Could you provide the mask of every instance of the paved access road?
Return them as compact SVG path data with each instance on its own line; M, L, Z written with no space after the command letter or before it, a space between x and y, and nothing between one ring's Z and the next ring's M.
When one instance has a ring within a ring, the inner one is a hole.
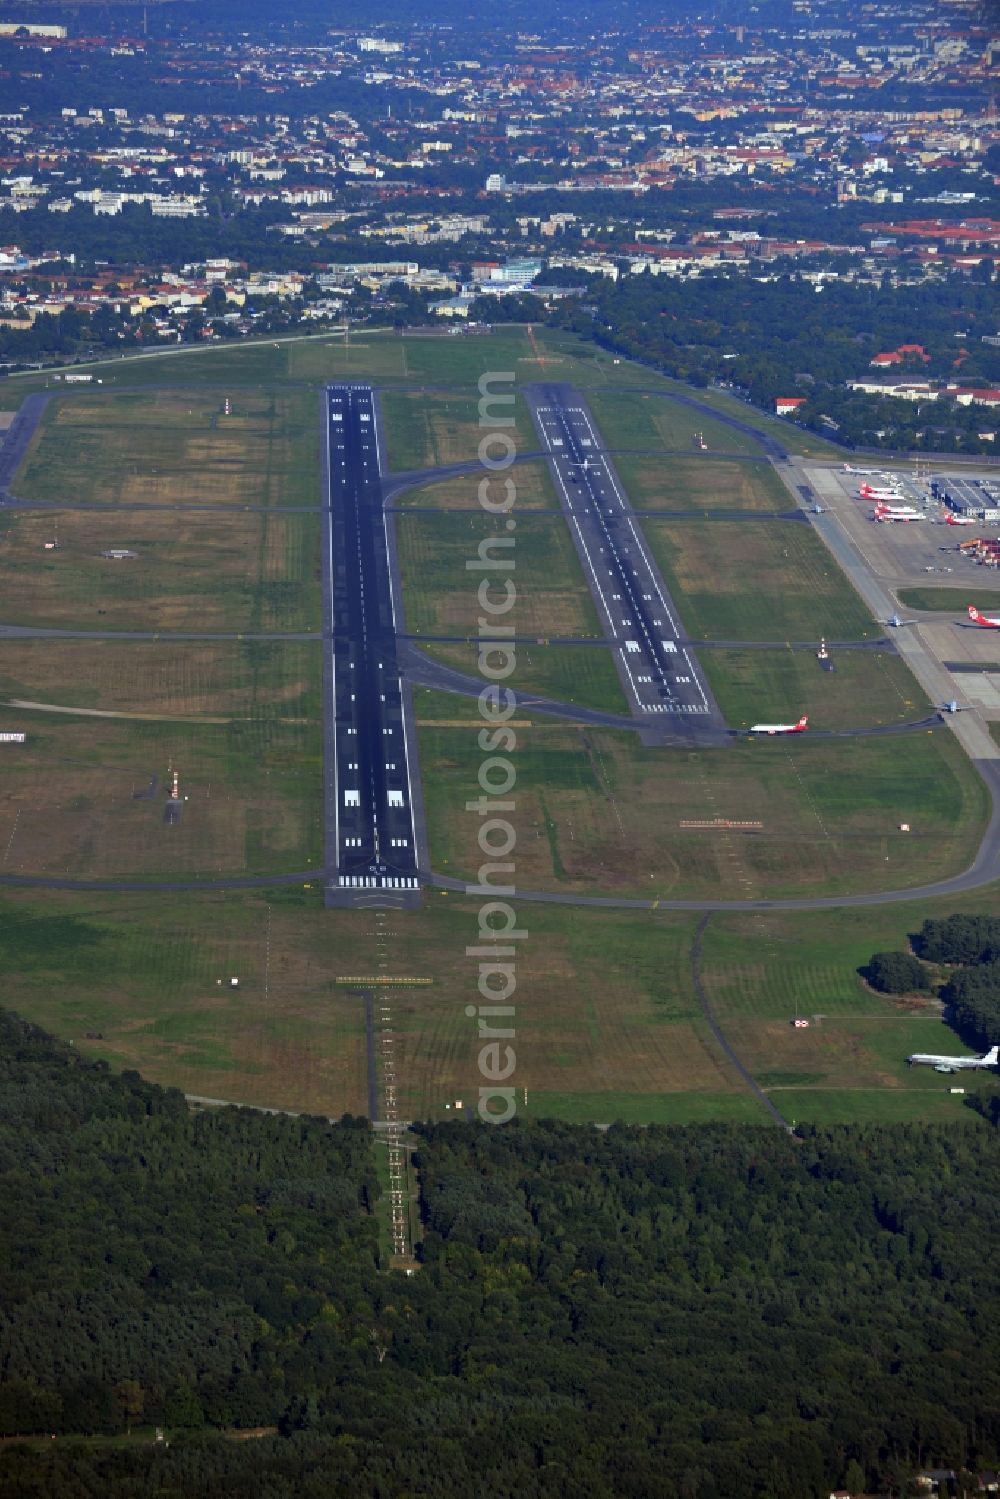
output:
M547 449L560 500L607 637L614 642L613 654L625 694L635 718L647 719L657 715L684 715L719 732L724 727L694 655L679 642L682 634L667 591L640 529L636 526L629 503L579 392L569 386L553 384L530 387L526 393L537 428Z
M417 892L419 887L411 784L410 735L396 655L396 627L381 479L381 449L377 412L371 386L337 385L326 390L326 473L329 504L325 516L324 577L329 626L325 680L327 705L326 776L327 900L331 903L351 903L365 892Z

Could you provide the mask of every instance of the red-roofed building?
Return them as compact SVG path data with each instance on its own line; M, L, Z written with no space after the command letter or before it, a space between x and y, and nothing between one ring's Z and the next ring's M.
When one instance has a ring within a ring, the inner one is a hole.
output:
M994 389L966 389L956 392L949 390L947 394L953 394L958 404L965 405L972 404L986 406L1000 406L1000 390Z
M806 398L780 398L775 398L775 411L776 415L782 416L791 414L799 408L804 403Z
M870 366L878 368L894 366L902 363L906 360L918 360L925 364L930 363L930 358L923 345L913 344L905 344L897 347L894 351L879 353L870 361Z

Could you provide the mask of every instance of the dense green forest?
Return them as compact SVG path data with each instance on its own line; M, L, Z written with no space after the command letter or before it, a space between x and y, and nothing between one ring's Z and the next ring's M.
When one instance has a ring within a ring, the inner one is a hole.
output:
M900 1495L919 1465L988 1465L1000 1454L1000 1321L994 1259L999 1244L998 1139L988 1100L963 1125L783 1131L733 1126L585 1128L552 1123L417 1126L424 1217L423 1266L411 1279L381 1267L375 1232L375 1143L364 1122L189 1111L180 1095L107 1070L10 1015L0 1016L0 1407L3 1433L23 1438L0 1447L0 1491L8 1499L151 1494L187 1499L496 1494L566 1499L823 1499L839 1483ZM167 1442L144 1440L148 1423L165 1426ZM255 1440L237 1441L227 1430L262 1427Z
M948 965L949 972L940 993L957 1028L971 1043L988 1047L1000 1041L1000 918L957 914L942 921L927 920L912 942L918 953L928 961Z
M828 281L819 288L789 272L771 281L754 281L738 273L707 275L692 281L647 275L594 283L594 314L570 306L561 319L604 343L698 385L717 380L730 384L768 411L777 396L806 398L795 420L853 445L876 444L950 451L955 448L993 450L978 441L979 429L996 427L994 413L949 402L910 402L849 391L845 381L870 376L870 359L907 343L926 347L928 364L918 357L897 372L984 387L1000 381L1000 351L982 343L982 335L996 333L996 299L988 262L973 278L957 273L942 281L903 288Z
M933 987L946 1007L946 1014L969 1045L988 1047L1000 1042L1000 918L958 913L943 919L928 919L910 939L913 953L898 951L874 953L862 974L880 992L903 993ZM933 983L928 964L936 967L939 977Z

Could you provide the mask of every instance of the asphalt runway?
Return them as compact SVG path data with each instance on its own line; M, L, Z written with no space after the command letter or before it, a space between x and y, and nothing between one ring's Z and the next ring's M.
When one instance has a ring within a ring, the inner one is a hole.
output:
M51 399L52 394L38 393L24 398L0 446L0 504L10 500L8 489L22 462L35 431Z
M419 887L410 762L410 735L396 655L396 627L391 580L389 545L381 481L381 446L372 387L337 385L325 391L325 461L328 504L324 527L324 589L329 625L326 670L326 896L328 904L371 904L373 897L418 897Z
M921 886L860 895L749 900L679 900L577 895L519 889L515 898L521 901L616 909L714 911L820 910L895 904L922 898L960 895L1000 879L1000 763L993 753L986 757L968 745L973 764L987 786L993 806L991 819L973 863L958 875ZM78 879L46 875L0 874L0 887L147 894L157 891L201 892L309 885L319 881L315 868L281 874L159 881L110 879ZM334 629L337 617L334 605L335 581L347 552L342 548L334 565L334 509L339 508L345 483L342 462L338 465L337 494L328 463L325 470L324 541L324 578L327 603L327 627L324 632L330 689L327 718L328 763L330 779L335 781L337 766L333 750L335 719L333 704ZM0 489L11 481L49 397L39 396L25 400L16 432L12 426L0 455ZM753 436L770 459L788 471L782 475L794 490L795 469L804 460L789 460L780 445L749 425L725 416L695 399L670 394L665 398L705 413ZM859 559L830 537L825 537L838 560L876 611L890 607L882 590L872 587L865 570L856 566ZM477 471L477 463L462 463L443 469L391 476L385 487L394 494L456 474ZM48 635L81 638L198 639L202 636L59 631L6 626L0 632L11 636ZM417 853L414 839L408 877L413 881L463 894L467 884L422 866L417 874ZM394 646L391 581L387 565L372 565L380 587L379 618L388 610L390 642ZM381 515L384 558L390 557L390 542L381 501L382 486L379 482L375 520L369 504L368 536L373 542ZM338 847L335 839L330 850L334 862L326 878L329 899L332 873L334 883L339 877ZM377 430L375 475L367 463L368 476L364 488L371 499L372 478L381 479ZM786 648L784 642L731 642L747 647ZM394 710L405 713L405 693L401 693L397 674ZM324 397L324 428L330 431L329 392ZM856 642L842 648L873 648L886 642ZM812 524L820 532L826 531L826 516ZM343 642L352 640L350 620L343 631ZM375 742L384 719L377 709ZM699 642L699 648L724 645L730 642ZM395 671L395 649L391 655L381 654L383 664L391 659ZM366 886L368 891L369 897L378 897L378 886ZM542 454L524 454L520 461L528 461ZM419 795L415 785L416 816L419 812ZM371 402L371 390L364 387L361 392ZM416 774L416 764L408 758L407 765ZM372 423L377 425L377 414L371 406ZM374 545L374 559L379 559L379 548ZM236 638L277 638L248 635ZM289 639L316 637L291 635ZM549 712L563 706L552 704ZM415 815L411 808L411 827Z
M525 392L537 427L546 447L559 498L607 637L613 642L613 656L631 711L636 718L651 721L664 714L718 732L725 728L694 656L680 641L682 634L667 590L634 518L626 495L579 393L570 386L550 384L531 387Z

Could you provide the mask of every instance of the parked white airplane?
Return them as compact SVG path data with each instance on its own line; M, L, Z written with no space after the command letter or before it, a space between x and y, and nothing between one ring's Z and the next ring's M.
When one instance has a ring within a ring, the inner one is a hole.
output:
M800 733L805 731L808 723L808 718L804 715L795 724L770 724L762 723L751 726L749 732L753 734L780 735Z
M888 486L874 487L870 485L864 484L859 487L858 497L864 500L895 502L905 500L905 494L896 487Z
M871 517L873 521L880 523L899 523L920 522L926 520L926 515L914 507L908 506L893 506L883 503L877 503Z
M947 1073L963 1070L987 1069L997 1066L1000 1047L995 1045L981 1057L971 1056L954 1057L931 1054L912 1054L907 1059L910 1065L930 1065L940 1072Z
M974 518L957 515L949 511L945 516L945 523L952 526L980 526L981 522Z

